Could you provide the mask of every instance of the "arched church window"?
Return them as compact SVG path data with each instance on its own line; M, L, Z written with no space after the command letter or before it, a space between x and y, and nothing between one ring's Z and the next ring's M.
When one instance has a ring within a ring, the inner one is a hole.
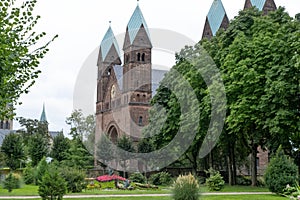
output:
M143 125L143 118L144 117L140 116L138 121L138 125L141 126Z
M6 121L5 129L6 127L6 129L10 129L10 125L8 121Z
M137 61L141 61L141 54L139 52L137 55Z
M142 56L142 60L144 63L145 59L145 53L143 53Z

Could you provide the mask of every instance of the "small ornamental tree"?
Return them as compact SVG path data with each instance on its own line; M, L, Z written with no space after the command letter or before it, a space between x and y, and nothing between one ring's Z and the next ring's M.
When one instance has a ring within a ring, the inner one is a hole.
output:
M63 195L66 194L67 189L65 180L61 177L57 171L53 169L51 172L46 172L44 176L43 177L38 190L39 195L41 196L43 200L57 200L55 199L59 200L63 199Z
M225 182L219 171L214 170L214 169L211 168L206 172L211 175L206 179L206 184L210 191L219 191L223 189L224 187Z
M196 179L193 175L190 174L186 176L179 176L174 184L173 193L173 199L176 200L198 200L200 195L199 192L199 185Z
M289 185L295 185L298 179L297 168L297 167L290 158L284 154L284 153L281 146L280 146L277 151L275 157L272 158L270 163L266 171L265 176L265 180L266 184L270 191L279 194L281 194L288 184Z
M6 178L3 183L3 188L8 190L8 192L12 192L13 189L17 189L20 188L20 179L13 174L11 172Z

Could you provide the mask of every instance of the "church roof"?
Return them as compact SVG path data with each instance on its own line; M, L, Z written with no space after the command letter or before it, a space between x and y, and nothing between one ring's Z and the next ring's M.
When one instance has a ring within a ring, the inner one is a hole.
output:
M156 93L157 88L158 90L159 84L164 77L165 73L169 72L165 70L153 69L152 70L152 95L153 97ZM116 77L119 88L122 92L123 88L123 67L120 65L114 65L113 69Z
M106 57L112 46L114 45L115 48L119 56L120 56L120 53L118 43L115 37L111 27L109 27L101 43L100 47L102 54L102 58L104 61Z
M150 34L148 28L148 27L142 13L140 8L138 4L132 16L131 17L127 26L130 40L130 41L132 45L135 38L136 37L138 32L142 25L143 25L147 34L150 40Z
M221 0L214 0L212 5L207 16L210 27L213 34L215 36L216 33L219 29L220 28L225 15L226 15L226 12L224 8L223 4Z
M47 122L46 114L45 109L45 105L43 105L43 110L41 114L40 121L43 122Z
M252 5L253 6L257 7L260 11L264 9L263 8L266 2L266 0L250 0Z

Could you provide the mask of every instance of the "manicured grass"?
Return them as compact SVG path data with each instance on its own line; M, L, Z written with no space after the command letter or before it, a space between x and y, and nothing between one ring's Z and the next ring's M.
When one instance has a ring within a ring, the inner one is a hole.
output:
M87 194L85 195L92 194L167 194L171 193L171 191L169 187L163 187L157 190L134 190L130 191L124 190L85 190L84 189L82 193L77 193L78 195L83 194ZM25 185L20 189L14 189L10 194L7 190L0 188L0 196L21 196L19 195L27 196L38 195L38 187L36 186L29 185ZM225 186L225 188L221 191L219 192L268 192L267 188L260 187L240 186ZM202 186L200 190L202 192L209 192L207 188L203 186Z
M228 196L223 195L225 196L206 196L200 197L200 199L198 200L287 200L287 198L282 197L274 195L232 195ZM139 200L142 198L140 197L118 197L114 198L108 197L110 198L102 198L100 199L109 200ZM172 198L170 197L142 197L143 200L172 200ZM75 199L67 199L70 200L87 200L87 198L73 198ZM88 198L90 200L94 200L99 199L101 198ZM31 200L35 200L33 199L28 199ZM10 199L13 200L15 199Z
M13 191L9 193L5 188L4 190L1 186L0 189L0 196L31 196L38 195L38 188L37 186L29 185L23 185L22 188L18 189L13 189Z

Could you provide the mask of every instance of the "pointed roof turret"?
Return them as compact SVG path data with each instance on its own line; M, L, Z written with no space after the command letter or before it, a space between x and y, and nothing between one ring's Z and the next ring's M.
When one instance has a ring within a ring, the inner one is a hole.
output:
M106 58L112 48L114 48L118 57L120 57L120 52L117 40L116 39L112 30L111 26L110 25L101 43L100 48L101 53L102 61L106 60Z
M140 8L138 4L132 16L131 17L127 26L127 30L129 34L130 43L133 44L134 41L141 27L143 26L146 32L149 39L150 41L150 32L149 32L147 24L144 18Z
M264 14L266 14L270 11L273 11L277 9L276 5L274 1L275 0L246 0L245 3L244 9L251 8L249 7L254 7L254 6L258 8L260 11L264 11Z
M40 122L47 122L46 114L45 109L45 104L43 104L43 108L40 119Z
M225 9L221 0L214 0L207 16L205 25L202 38L206 37L209 38L216 35L217 31L221 28L227 29L229 22Z

